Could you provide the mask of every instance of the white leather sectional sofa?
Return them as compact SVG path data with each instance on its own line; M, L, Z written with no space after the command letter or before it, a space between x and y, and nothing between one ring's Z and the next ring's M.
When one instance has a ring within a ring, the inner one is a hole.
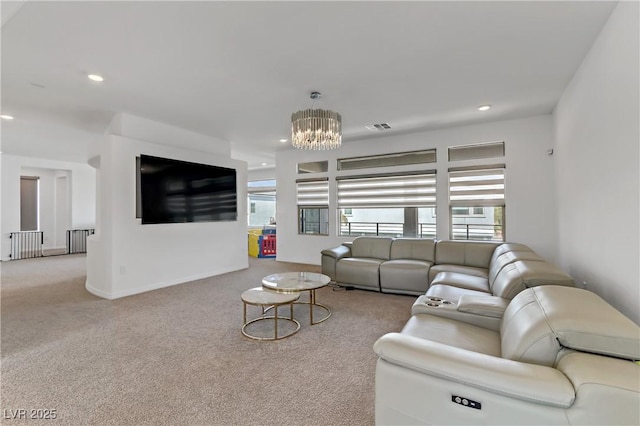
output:
M594 293L572 287L546 285L526 289L515 296L501 314L496 327L480 325L432 314L415 311L401 332L386 334L375 343L374 349L378 357L375 381L375 417L377 425L432 425L436 424L495 425L640 425L640 365L634 362L640 358L640 328Z
M488 425L640 425L640 364L640 328L593 293L573 287L572 278L522 244L359 237L349 244L322 252L322 272L342 285L377 291L419 295L412 308L409 320L401 331L384 335L373 346L378 357L375 382L375 417L377 425L483 424Z

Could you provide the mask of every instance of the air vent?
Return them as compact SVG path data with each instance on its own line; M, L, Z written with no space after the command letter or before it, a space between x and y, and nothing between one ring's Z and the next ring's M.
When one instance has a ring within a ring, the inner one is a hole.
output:
M390 129L392 127L387 123L379 123L381 124L376 124L364 126L369 130L372 131L382 131Z

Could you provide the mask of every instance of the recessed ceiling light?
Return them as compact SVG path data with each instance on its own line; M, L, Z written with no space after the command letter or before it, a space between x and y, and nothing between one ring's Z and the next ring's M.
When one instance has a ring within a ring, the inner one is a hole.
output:
M261 165L263 166L267 166L267 163L266 162L262 162Z
M104 78L102 76L95 74L89 74L88 77L91 80L96 82L100 82L104 81Z
M0 114L0 118L7 120L13 120L14 118L13 116L2 114L1 116Z
M480 111L486 111L490 109L491 107L491 105L481 105L483 106L479 106L478 109Z
M285 143L289 140L285 138L283 138L278 140L282 143Z

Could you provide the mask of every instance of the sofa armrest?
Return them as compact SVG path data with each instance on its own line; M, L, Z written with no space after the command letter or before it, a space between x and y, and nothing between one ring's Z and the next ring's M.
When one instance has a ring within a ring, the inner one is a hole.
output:
M334 258L337 261L345 257L350 257L351 255L351 249L343 245L330 249L326 249L321 251L321 254L324 255Z
M627 425L640 425L640 412L637 408L640 404L640 367L632 361L587 353L575 352L564 356L558 363L557 367L573 384L576 394L576 401L571 410L566 411L571 424L592 425L612 424ZM595 411L592 407L599 407Z
M330 249L326 249L321 251L321 272L326 275L330 277L333 282L337 279L336 271L336 267L339 260L346 257L351 257L351 252L350 248L343 245Z
M457 310L461 312L469 313L477 315L492 317L501 319L510 300L499 297L492 296L462 295L458 302Z
M427 314L441 317L463 322L498 332L499 332L502 316L499 317L477 312L465 311L458 309L458 304L461 297L468 296L464 294L456 297L447 298L446 294L440 294L445 297L436 297L428 295L420 295L413 305L411 311L412 315L423 314ZM463 292L467 290L451 287L458 292ZM477 297L488 298L494 297L487 294L486 296L480 295ZM437 286L445 288L449 286Z
M419 373L434 376L508 397L535 403L564 408L570 407L575 399L574 389L570 381L559 371L550 367L519 362L470 351L428 340L396 333L390 333L381 337L374 345L374 350L379 357L390 363L413 370Z

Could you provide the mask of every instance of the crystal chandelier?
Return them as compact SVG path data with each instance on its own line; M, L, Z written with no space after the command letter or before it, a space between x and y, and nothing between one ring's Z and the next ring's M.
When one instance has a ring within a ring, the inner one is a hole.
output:
M292 126L292 144L296 149L319 150L335 149L341 146L341 138L342 130L341 115L333 111L318 109L308 109L293 113L291 118ZM321 97L321 93L317 92L312 92L310 98L315 101Z

